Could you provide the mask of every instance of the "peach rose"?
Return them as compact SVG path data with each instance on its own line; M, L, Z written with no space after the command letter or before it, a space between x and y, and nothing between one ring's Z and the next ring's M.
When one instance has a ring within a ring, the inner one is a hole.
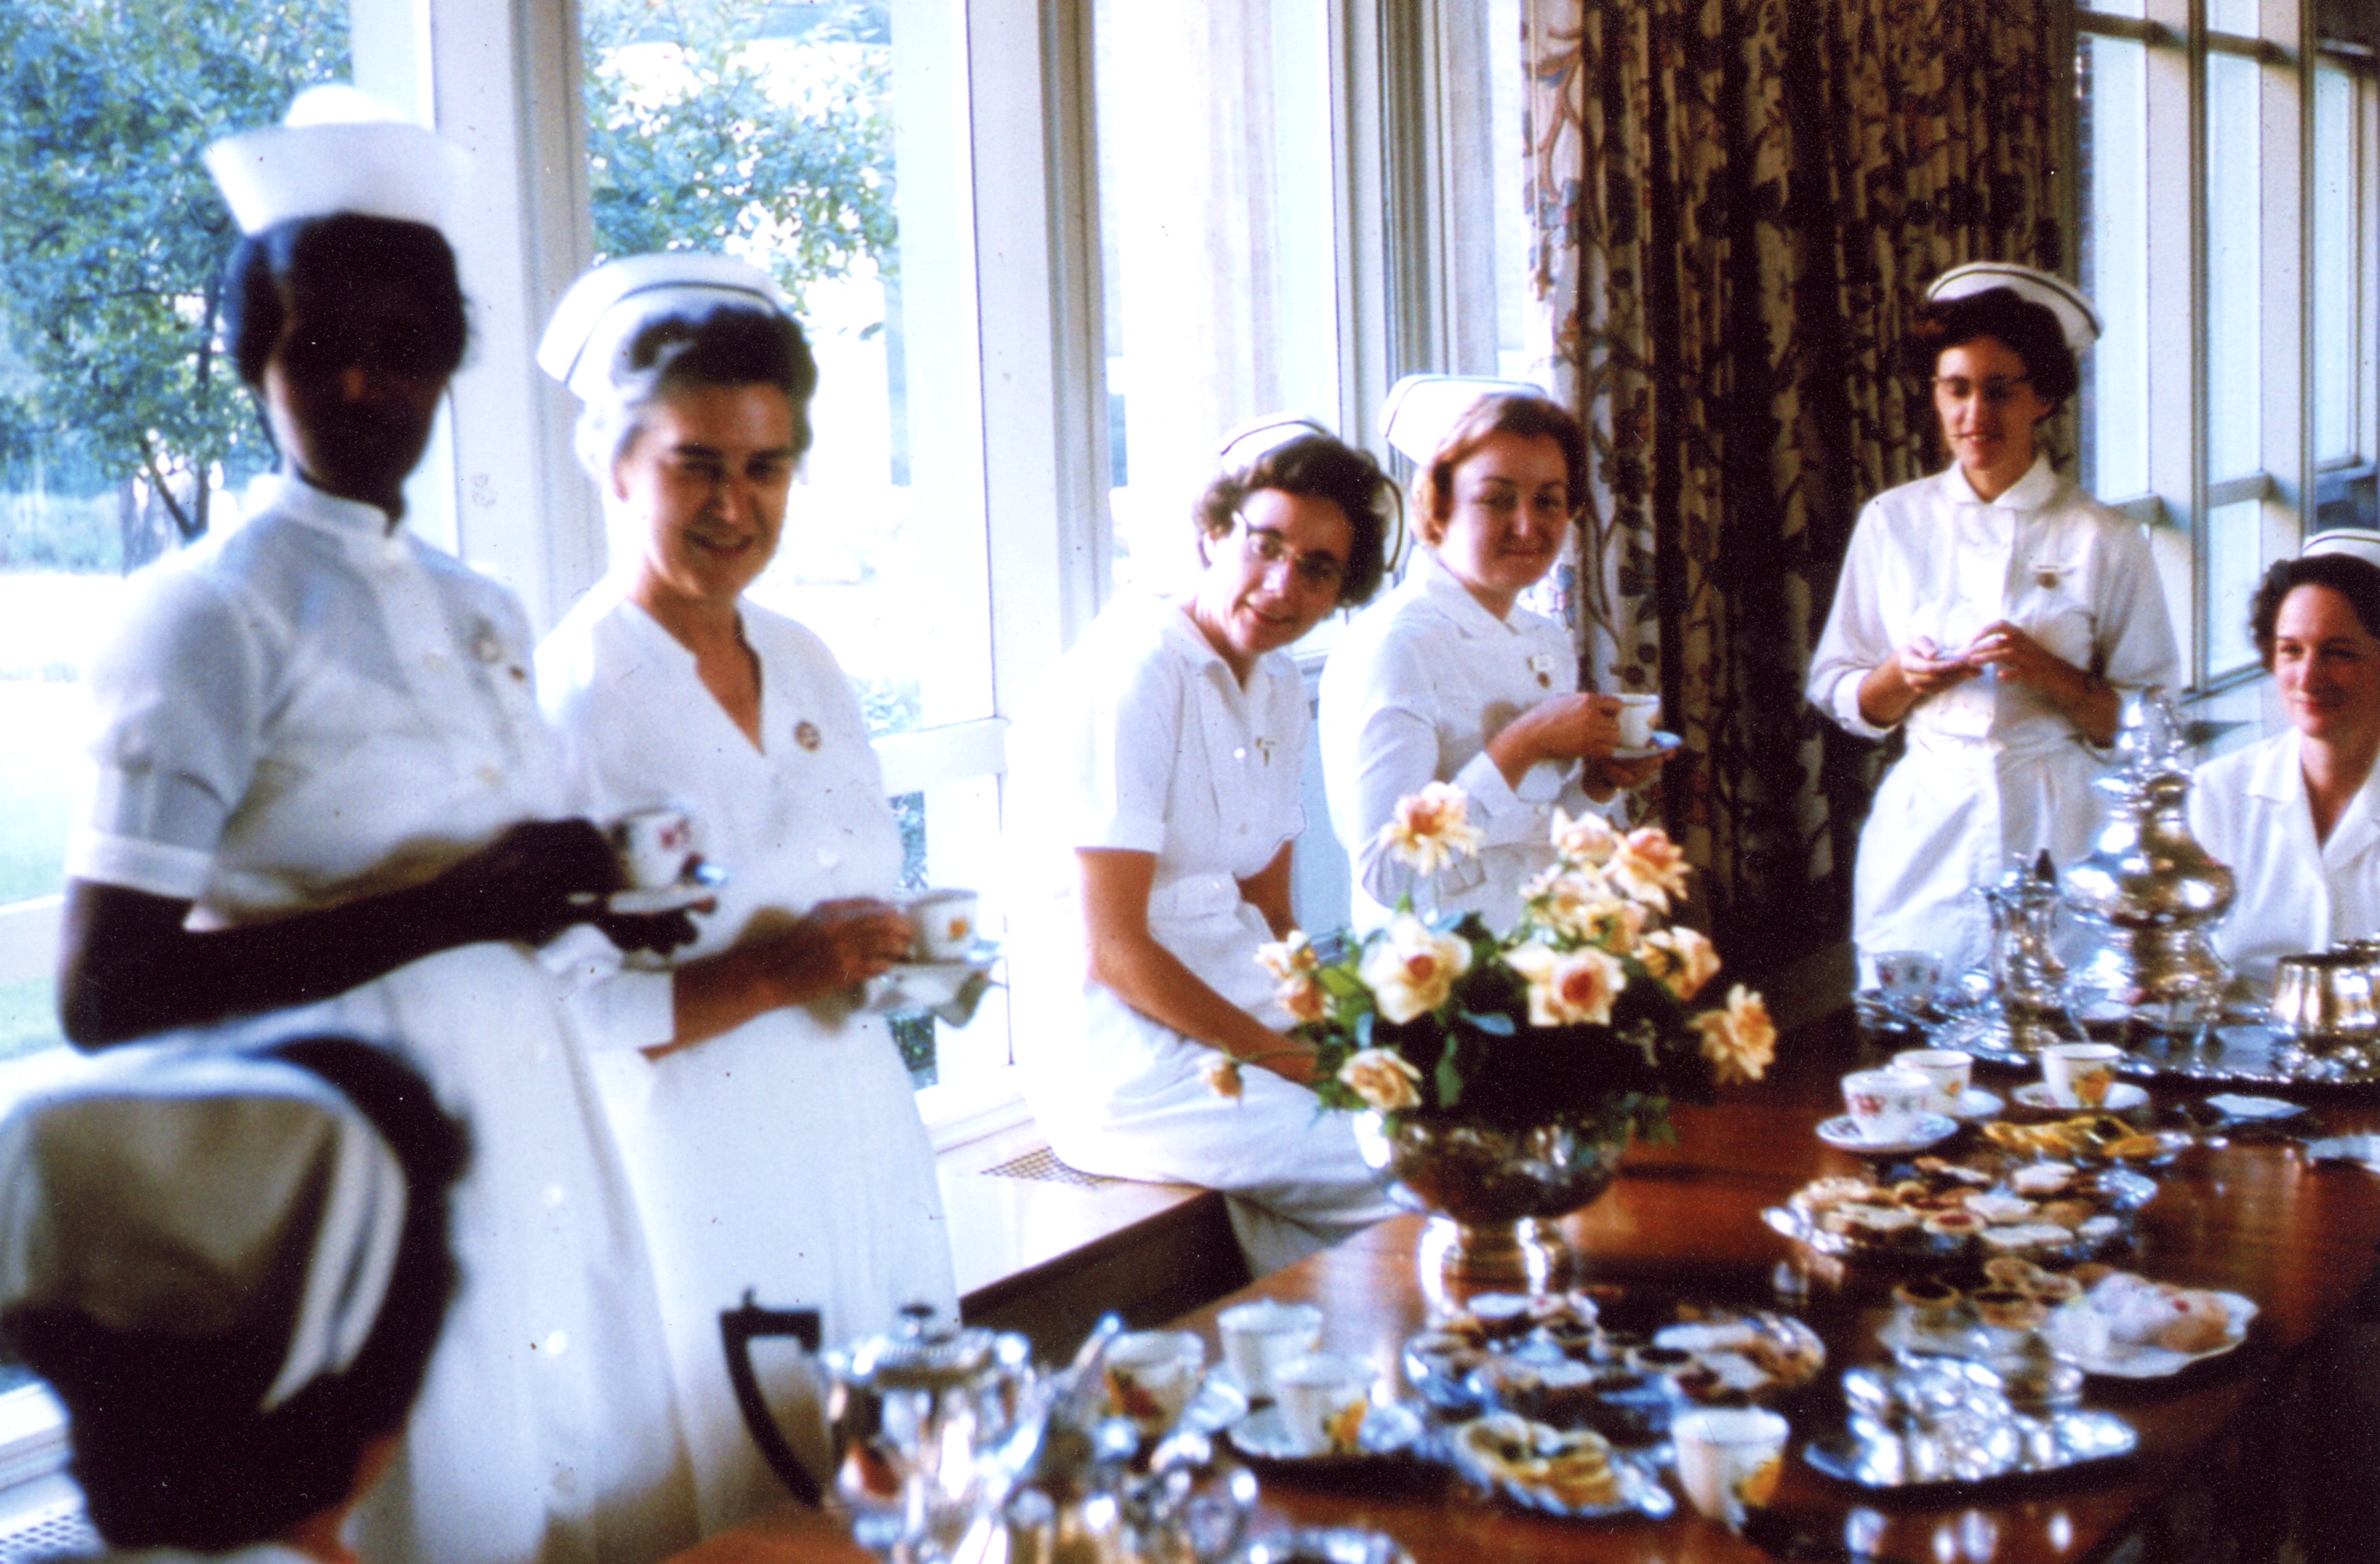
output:
M1597 873L1557 866L1530 879L1523 888L1524 903L1534 922L1569 939L1623 952L1637 943L1646 916L1641 907L1614 894L1609 883Z
M1220 1097L1235 1100L1243 1097L1245 1086L1240 1061L1230 1056L1217 1052L1201 1063L1200 1072L1204 1083L1209 1091Z
M1368 1107L1385 1113L1420 1107L1421 1099L1417 1087L1421 1073L1415 1066L1391 1049L1375 1048L1362 1050L1350 1057L1340 1068L1337 1078L1354 1091Z
M1702 1053L1711 1063L1716 1080L1720 1085L1758 1081L1773 1059L1777 1032L1761 997L1739 984L1731 988L1725 1006L1693 1017L1692 1024L1702 1035Z
M1611 1004L1625 985L1625 972L1618 960L1604 952L1591 947L1565 953L1533 940L1511 951L1505 961L1527 981L1531 1024L1541 1026L1609 1023Z
M1718 971L1721 963L1714 943L1697 930L1682 926L1658 930L1645 938L1638 958L1682 1001L1690 1000Z
M1392 819L1381 828L1377 839L1394 858L1422 874L1431 874L1461 856L1475 855L1484 840L1483 833L1468 822L1468 796L1450 783L1434 782L1397 801Z
M1255 957L1270 976L1284 982L1298 975L1314 971L1319 964L1319 957L1302 930L1293 929L1282 940L1260 943Z
M1277 1002L1296 1021L1302 1023L1319 1023L1326 1019L1330 1009L1329 994L1320 983L1309 974L1301 972L1290 976L1279 987L1276 993Z
M1614 884L1636 901L1664 912L1670 908L1672 896L1682 898L1686 893L1689 867L1681 849L1658 827L1644 827L1629 832L1604 868Z
M1454 936L1436 934L1417 917L1403 914L1394 917L1364 953L1358 973L1372 991L1380 1015L1399 1024L1437 1009L1448 1000L1454 981L1469 969L1473 955L1467 942Z
M1606 863L1621 846L1621 836L1605 817L1590 811L1574 819L1558 806L1553 814L1549 839L1564 864L1595 867Z

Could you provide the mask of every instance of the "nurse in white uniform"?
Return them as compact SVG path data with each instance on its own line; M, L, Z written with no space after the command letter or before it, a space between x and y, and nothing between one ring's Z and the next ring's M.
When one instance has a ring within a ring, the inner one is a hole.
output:
M1290 853L1304 824L1299 781L1309 725L1301 676L1284 651L1340 604L1364 600L1381 576L1387 483L1374 461L1311 425L1285 419L1249 430L1225 446L1223 470L1195 507L1205 567L1186 601L1125 593L1110 604L1062 661L1009 742L1017 897L1011 922L1017 1046L1029 1101L1055 1152L1073 1167L1117 1177L1200 1183L1227 1193L1234 1229L1252 1272L1266 1273L1393 1213L1356 1153L1348 1115L1319 1112L1309 1081L1312 1051L1290 1038L1257 949L1291 931ZM1208 1077L1236 1061L1239 1096L1218 1095Z
M820 1308L828 1343L890 1329L902 1304L921 1301L954 1320L957 1300L931 1150L897 1046L880 1016L852 1012L856 986L907 953L910 926L893 906L903 846L856 698L831 652L812 632L741 597L777 551L818 373L808 346L767 275L724 257L678 253L617 260L581 277L559 306L540 361L585 401L577 444L610 518L614 567L540 648L540 685L583 792L609 813L674 804L693 811L706 856L730 874L698 942L672 974L625 974L591 993L603 1017L587 1029L648 1228L708 1533L784 1501L740 1421L722 1357L718 1316L752 1288L766 1304ZM818 1388L790 1362L759 1365L785 1425L815 1475L830 1476Z
M453 253L434 224L458 153L419 126L358 120L375 107L348 88L301 96L289 125L218 142L209 161L245 234L226 276L228 333L242 377L261 394L284 465L251 491L246 521L145 574L121 631L93 666L95 788L70 841L60 1003L68 1036L87 1046L245 1017L248 1037L328 1030L410 1046L446 1104L470 1121L476 1152L456 1200L456 1241L468 1279L401 1454L358 1519L366 1557L455 1564L651 1559L694 1538L693 1493L645 1251L624 1172L553 977L537 952L619 882L603 834L574 814L557 748L533 698L529 629L512 595L403 529L403 489L466 341Z
M1417 463L1413 503L1421 541L1401 583L1358 618L1332 650L1320 688L1321 753L1332 824L1353 865L1355 922L1366 929L1384 922L1402 896L1443 912L1477 911L1500 933L1519 920L1523 885L1554 861L1549 831L1554 812L1617 814L1621 792L1651 779L1661 758L1617 759L1619 700L1579 691L1579 655L1570 632L1517 602L1559 560L1585 484L1585 439L1575 418L1527 383L1416 375L1392 392L1385 434ZM1383 847L1379 834L1400 800L1433 782L1450 782L1465 795L1471 824L1485 836L1479 854L1440 869L1427 886Z
M2124 693L2155 684L2178 687L2182 671L2143 528L2095 502L2054 468L2034 433L2080 384L2075 355L2096 337L2096 317L2079 293L2051 274L1998 262L1961 266L1936 281L1912 331L1911 364L1930 391L1951 466L1872 500L1859 517L1807 685L1810 702L1851 733L1876 740L1903 727L1907 749L1883 780L1862 833L1854 876L1854 940L1864 958L1905 950L1932 952L1954 973L1987 958L1988 917L1973 890L2046 850L2060 864L2086 853L2102 814L2091 782L2103 769Z
M2338 528L2309 539L2300 557L2272 566L2254 599L2251 624L2255 644L2276 684L2289 726L2272 737L2204 764L2196 773L2188 803L2192 834L2234 874L2234 900L2214 938L2216 950L2243 979L2268 985L2278 956L2323 951L2335 942L2380 936L2380 786L2374 761L2380 753L2380 533Z
M466 1127L439 1111L423 1079L386 1048L345 1038L316 1037L255 1054L222 1050L132 1049L14 1108L0 1128L0 1335L66 1405L74 1473L108 1561L237 1560L241 1564L356 1564L345 1522L400 1438L457 1284L448 1230L452 1189L469 1155Z

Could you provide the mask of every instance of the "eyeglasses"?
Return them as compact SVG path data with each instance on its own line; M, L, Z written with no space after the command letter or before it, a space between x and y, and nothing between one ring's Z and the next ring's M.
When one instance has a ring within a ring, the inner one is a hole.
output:
M2004 406L2016 395L2020 387L2030 385L2029 377L1985 380L1979 384L1963 377L1937 377L1933 382L1937 394L1956 402L1964 402L1979 395L1984 406L1994 407Z
M1252 526L1244 515L1239 516L1243 557L1251 564L1264 570L1286 563L1300 587L1313 591L1337 593L1345 580L1346 564L1335 556L1320 551L1297 555L1279 531Z

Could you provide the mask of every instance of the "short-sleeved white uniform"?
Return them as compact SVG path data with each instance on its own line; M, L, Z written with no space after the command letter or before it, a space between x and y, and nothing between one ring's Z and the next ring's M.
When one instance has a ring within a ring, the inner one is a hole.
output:
M2211 855L2232 868L2235 893L2228 914L2214 934L2215 948L2240 976L2268 984L2282 955L2324 951L2334 942L2380 936L2380 768L2349 802L2325 841L2317 842L2303 778L2300 733L2291 729L2204 764L2196 772L2187 805L2192 833Z
M743 1426L724 1368L718 1318L751 1288L767 1305L819 1307L829 1344L891 1329L904 1303L924 1302L953 1321L958 1304L932 1152L898 1048L883 1020L832 1001L768 1012L722 1036L649 1061L635 1048L670 1037L668 975L627 972L609 982L611 1025L582 1028L593 1046L612 1045L596 1067L646 1222L693 1453L706 1534L785 1501ZM631 600L615 576L581 601L539 649L540 688L564 740L570 770L601 818L673 803L694 812L704 855L730 876L681 961L711 954L805 915L821 900L898 894L902 842L856 699L827 647L801 624L747 602L741 605L742 631L760 667L762 742L758 749L701 682L693 654ZM824 1426L813 1380L783 1360L759 1368L799 1452L826 1474ZM621 1021L649 1012L617 995L642 986L657 992L659 1030Z
M1139 1013L1106 988L1087 980L1077 849L1117 847L1156 856L1148 922L1155 939L1220 994L1276 1028L1289 1024L1255 952L1273 936L1238 885L1265 868L1305 824L1298 786L1309 724L1297 670L1280 653L1259 658L1244 688L1179 606L1136 593L1112 601L1059 664L1036 708L1015 725L1009 746L1018 897L1012 917L1017 1049L1031 1105L1054 1150L1072 1166L1113 1176L1198 1183L1224 1191L1250 1267L1261 1275L1392 1213L1357 1154L1345 1115L1319 1113L1312 1092L1250 1066L1240 1100L1214 1096L1199 1073L1216 1052Z
M2182 671L2144 531L2058 476L2045 455L1994 503L1980 502L1957 466L1873 499L1859 518L1809 680L1808 699L1848 731L1873 739L1885 734L1859 713L1858 685L1868 673L1921 636L1945 649L1962 648L1987 624L2005 618L2052 652L2127 692L2155 684L2177 688ZM1881 783L1862 833L1854 876L1854 940L1864 956L1900 950L1933 951L1953 973L1988 959L1988 917L1973 888L1995 882L2013 860L2030 861L2046 848L2061 866L2085 854L2104 813L2092 783L2105 764L2071 721L2040 695L1989 672L1917 702L1904 720L1908 748Z
M572 814L557 748L534 702L527 621L507 591L389 524L382 511L271 477L250 492L251 520L144 574L121 633L93 666L95 789L69 845L69 876L195 903L194 921L214 927L253 924L429 880L517 821ZM331 1000L203 1034L236 1043L325 1031L405 1044L472 1133L473 1158L454 1206L462 1282L396 1466L366 1503L356 1532L367 1558L448 1564L650 1560L694 1538L693 1493L644 1245L629 1190L554 980L525 947L482 942L425 958Z
M1544 700L1578 692L1578 658L1568 633L1558 624L1520 607L1500 620L1427 550L1416 551L1402 582L1356 618L1332 650L1320 685L1320 725L1323 765L1333 827L1353 865L1355 921L1367 929L1383 923L1400 898L1410 892L1446 912L1475 910L1500 933L1518 922L1523 883L1554 862L1549 829L1554 811L1616 814L1621 803L1595 804L1580 787L1580 766L1539 762L1512 787L1484 746L1514 718ZM1376 845L1398 802L1433 781L1450 782L1467 794L1471 823L1486 836L1480 854L1439 869L1431 887L1416 887L1415 874Z

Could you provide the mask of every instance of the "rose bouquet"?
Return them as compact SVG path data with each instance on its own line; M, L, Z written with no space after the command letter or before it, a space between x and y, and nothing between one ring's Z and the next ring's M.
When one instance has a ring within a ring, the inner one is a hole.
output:
M1734 984L1720 1003L1693 1008L1720 970L1718 952L1701 932L1665 920L1687 888L1688 865L1665 831L1650 827L1622 832L1597 815L1572 819L1557 810L1551 835L1557 861L1525 886L1521 922L1500 936L1475 915L1425 916L1407 899L1385 926L1360 939L1347 932L1313 943L1298 933L1261 950L1298 1038L1316 1049L1315 1090L1328 1108L1378 1110L1391 1125L1413 1115L1508 1131L1562 1121L1623 1143L1632 1134L1665 1139L1671 1099L1707 1100L1717 1086L1759 1079L1772 1058L1776 1035L1760 996ZM1426 877L1479 845L1460 791L1436 782L1402 801L1382 834L1390 853ZM1236 1085L1236 1061L1217 1061L1211 1079L1227 1093Z

